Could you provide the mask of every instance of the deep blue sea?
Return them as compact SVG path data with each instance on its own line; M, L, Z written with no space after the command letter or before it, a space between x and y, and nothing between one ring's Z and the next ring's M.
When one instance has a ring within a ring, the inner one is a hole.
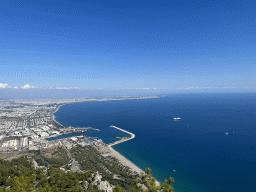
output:
M175 181L174 186L176 192L227 192L256 191L255 185L256 181L256 93L202 93L198 94L194 93L192 94L175 94L155 99L114 101L100 102L89 102L70 104L62 106L55 114L56 120L65 126L84 127L90 126L101 130L95 131L90 130L86 133L90 136L97 137L108 143L115 141L117 136L127 136L126 134L108 126L113 125L131 132L137 136L134 139L112 147L143 169L150 167L153 175L160 181L173 177ZM183 118L179 121L172 121L173 116Z

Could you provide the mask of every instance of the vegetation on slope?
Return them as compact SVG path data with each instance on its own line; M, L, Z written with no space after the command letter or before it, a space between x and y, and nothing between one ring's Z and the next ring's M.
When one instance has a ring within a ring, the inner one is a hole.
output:
M23 158L13 159L9 161L0 160L0 191L16 191L14 192L23 191L28 192L35 191L62 191L67 192L72 191L91 191L96 192L98 191L96 187L90 184L87 190L85 188L85 181L91 183L90 176L91 178L91 172L82 173L66 172L61 170L55 166L52 166L48 169L36 169L36 170L32 167L32 163L25 157L21 157Z
M132 191L139 192L143 191L142 184L149 189L146 191L154 192L158 191L171 192L173 191L172 184L175 181L171 177L163 183L158 186L156 184L156 179L151 175L151 171L149 168L145 170L145 173L142 173L140 176L132 172L128 167L121 165L117 159L112 157L105 157L100 154L96 149L91 146L83 147L79 145L69 151L72 155L78 162L83 170L88 171L97 171L103 176L103 180L106 180L113 185L116 185L114 192Z
M34 169L32 165L32 158L28 159L27 157L22 157L8 161L0 159L0 192L5 191L22 191L27 192L38 191L42 192L59 191L69 192L70 191L91 191L95 192L99 191L96 186L92 184L94 180L93 172L98 171L103 176L101 180L106 180L114 186L113 192L123 192L127 191L140 192L172 192L173 190L172 184L174 181L172 177L159 185L156 185L156 179L151 175L151 171L148 167L140 176L130 171L128 167L121 165L117 159L112 157L104 157L95 149L91 146L84 147L78 146L71 149L72 156L80 163L81 167L85 172L76 173L70 171L68 172L59 167L65 164L69 159L61 161L56 159L66 158L66 151L62 147L54 149L50 148L43 152L44 156L39 153L39 151L34 152L33 158L46 158L51 163L57 162L57 165L52 164L49 169L45 168L41 169Z
M31 151L34 155L33 157L38 164L38 165L43 166L47 165L46 164L46 163L53 164L58 164L56 165L62 166L68 163L70 160L68 156L67 152L64 147L58 146L60 147L55 147L43 149L42 149L40 154L40 150L35 151Z
M127 190L132 186L133 182L133 180L137 178L139 176L138 175L132 172L128 167L121 165L117 159L112 157L105 157L100 154L96 149L91 146L83 147L79 145L71 149L70 151L72 155L81 166L82 170L89 171L97 171L102 175L103 179L114 185L118 184Z

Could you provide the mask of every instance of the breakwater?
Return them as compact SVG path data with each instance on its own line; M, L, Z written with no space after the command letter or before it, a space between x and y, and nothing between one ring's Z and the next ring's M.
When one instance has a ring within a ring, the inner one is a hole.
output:
M116 145L121 143L132 139L135 138L135 134L132 133L118 127L112 125L109 127L112 127L119 130L129 134L132 136L129 138L122 138L121 140L108 144L108 146L111 146Z

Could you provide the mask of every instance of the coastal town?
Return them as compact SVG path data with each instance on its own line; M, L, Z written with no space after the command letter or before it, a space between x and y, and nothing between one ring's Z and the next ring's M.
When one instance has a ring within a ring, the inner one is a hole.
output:
M21 151L25 149L36 150L43 146L49 145L53 142L47 141L47 138L69 133L77 133L86 132L87 129L98 130L94 128L90 127L80 128L66 127L55 121L53 113L57 111L60 106L66 104L70 103L88 101L86 102L95 101L122 100L127 99L143 99L143 97L135 98L126 97L124 98L115 98L85 99L47 99L49 100L44 99L40 100L36 99L32 100L5 100L0 101L0 152L6 152ZM70 141L75 141L78 139L71 136ZM131 138L121 138L122 142ZM131 134L131 137L133 138L136 136ZM87 141L85 143L89 144ZM98 143L99 141L95 142Z
M73 127L71 126L65 127L55 120L54 114L62 105L70 103L88 101L102 101L126 99L135 99L133 98L103 98L99 99L89 99L31 100L0 100L0 159L10 160L24 156L31 158L35 169L40 168L47 169L52 164L58 164L64 172L70 171L74 172L95 171L94 175L95 185L101 190L112 192L114 184L119 184L123 187L128 187L122 183L124 179L128 182L128 186L132 186L132 180L138 178L143 171L135 165L112 148L112 146L129 140L135 138L134 134L112 125L111 127L130 134L131 137L117 137L117 141L106 145L101 139L91 138L86 135L87 130L100 131L99 129L91 127ZM141 182L140 186L147 190L147 187ZM83 159L89 158L91 161L85 162ZM84 153L82 160L80 157L81 153ZM86 157L90 152L91 156ZM94 159L90 159L94 155ZM108 165L116 165L111 167ZM90 167L92 163L94 166Z

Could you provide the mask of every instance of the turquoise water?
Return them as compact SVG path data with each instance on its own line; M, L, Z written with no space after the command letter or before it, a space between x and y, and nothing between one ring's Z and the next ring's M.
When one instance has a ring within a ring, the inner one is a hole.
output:
M196 192L217 191L223 192L230 191L254 191L256 178L256 94L247 93L245 94L238 93L227 94L180 94L172 95L156 99L134 100L99 102L88 102L65 105L61 107L55 114L56 120L65 126L84 127L90 126L100 129L100 131L87 131L88 136L95 136L102 139L107 143L115 141L117 136L127 136L127 134L108 126L113 125L131 132L137 136L134 139L112 147L132 161L142 169L150 167L154 176L161 181L172 176L175 180L175 191L189 192L196 191ZM182 117L181 121L173 121L172 117Z

